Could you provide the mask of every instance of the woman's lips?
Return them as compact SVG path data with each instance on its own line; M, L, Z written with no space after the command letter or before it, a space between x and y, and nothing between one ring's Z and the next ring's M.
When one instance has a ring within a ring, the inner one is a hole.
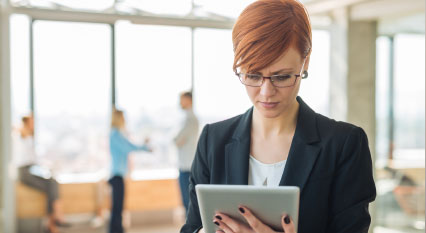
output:
M260 102L260 103L264 108L269 109L275 108L278 104L280 102Z

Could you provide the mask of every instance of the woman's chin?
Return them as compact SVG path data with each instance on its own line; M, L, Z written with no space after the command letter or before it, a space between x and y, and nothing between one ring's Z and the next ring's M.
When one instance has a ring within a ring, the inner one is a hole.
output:
M261 107L257 107L257 111L259 112L262 117L267 118L275 118L279 117L281 112L280 109L265 109Z

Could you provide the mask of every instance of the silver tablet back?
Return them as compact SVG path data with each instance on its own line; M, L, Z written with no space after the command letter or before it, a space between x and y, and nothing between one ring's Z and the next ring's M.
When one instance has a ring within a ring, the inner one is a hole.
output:
M203 227L206 233L213 233L219 228L212 222L217 211L228 215L242 222L247 223L238 210L240 205L248 207L260 220L274 229L282 231L281 219L284 214L288 214L292 217L297 231L299 200L299 188L294 186L265 187L261 186L235 185L221 185L201 184L196 186L197 195Z

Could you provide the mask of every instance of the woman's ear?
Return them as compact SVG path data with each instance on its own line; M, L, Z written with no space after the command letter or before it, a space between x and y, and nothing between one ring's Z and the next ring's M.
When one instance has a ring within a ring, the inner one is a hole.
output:
M310 59L310 55L309 55L305 58L305 62L304 67L302 72L307 71L308 71Z

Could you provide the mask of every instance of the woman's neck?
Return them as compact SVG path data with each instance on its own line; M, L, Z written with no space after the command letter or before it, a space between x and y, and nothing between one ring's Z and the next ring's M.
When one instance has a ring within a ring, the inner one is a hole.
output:
M276 118L266 118L261 115L261 113L254 108L253 113L252 128L252 132L261 137L265 139L279 135L288 134L294 133L296 127L297 121L297 117L299 108L299 104L296 100L294 102L288 109L288 110L282 113Z

